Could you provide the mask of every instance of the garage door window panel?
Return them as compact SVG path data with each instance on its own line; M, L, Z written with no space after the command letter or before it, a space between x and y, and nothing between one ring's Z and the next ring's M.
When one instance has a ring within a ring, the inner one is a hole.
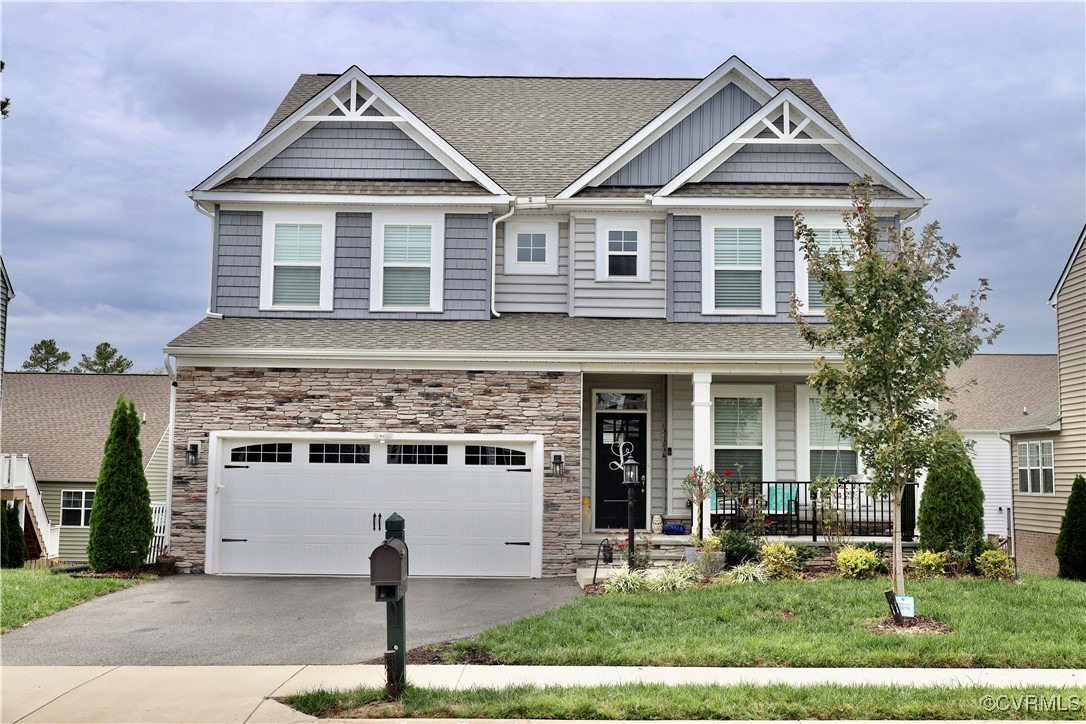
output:
M392 465L448 465L448 445L402 444L389 444L387 448L387 464Z
M526 453L515 449L491 446L481 446L467 445L465 453L465 465L515 466L521 466L526 464Z
M314 443L309 445L309 462L316 464L368 464L370 460L370 446L366 444L338 444Z
M230 452L230 461L236 463L292 463L292 443L263 443L243 446L232 448Z

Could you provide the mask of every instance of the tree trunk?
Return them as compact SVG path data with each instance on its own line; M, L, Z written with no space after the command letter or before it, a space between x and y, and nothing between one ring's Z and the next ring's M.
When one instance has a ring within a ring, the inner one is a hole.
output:
M891 493L893 506L892 542L893 588L896 595L905 595L903 557L901 536L902 516L902 500L903 486L894 486Z

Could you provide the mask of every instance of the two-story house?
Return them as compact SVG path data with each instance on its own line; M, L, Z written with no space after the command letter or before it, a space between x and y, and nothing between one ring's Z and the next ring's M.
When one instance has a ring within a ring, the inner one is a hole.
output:
M888 226L914 219L927 201L854 139L815 85L807 79L765 79L735 56L703 79L410 76L369 76L354 66L341 75L301 75L255 141L190 192L196 207L212 221L209 313L166 347L176 378L171 550L194 569L215 573L365 573L385 517L395 510L406 518L413 574L547 577L572 574L582 539L627 527L627 492L618 463L632 456L644 480L635 487L635 526L645 531L655 515L692 518L679 482L695 466L739 469L749 481L789 481L773 503L782 513L799 509L796 481L861 472L855 453L829 429L804 381L819 354L801 341L786 311L794 292L812 317L821 315L821 299L793 235L793 212L801 209L829 246L840 242L851 180L871 175L880 216Z

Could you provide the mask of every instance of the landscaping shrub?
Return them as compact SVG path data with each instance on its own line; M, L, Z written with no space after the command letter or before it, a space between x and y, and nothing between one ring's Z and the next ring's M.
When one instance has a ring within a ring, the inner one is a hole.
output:
M924 580L945 575L948 563L948 555L944 552L937 552L931 551L917 550L912 559L914 570L913 577L918 580Z
M1058 577L1086 582L1086 479L1081 475L1077 475L1073 481L1070 494L1061 525L1055 548L1055 554L1059 563Z
M675 565L656 570L655 575L648 578L646 584L647 590L655 592L669 592L686 590L695 586L701 578L700 572L696 566L685 563Z
M768 578L776 580L781 579L785 580L798 578L800 567L798 552L796 547L782 542L776 543L765 543L760 548L760 558L765 567Z
M19 516L19 505L10 506L6 503L0 503L3 509L0 518L0 557L0 568L22 568L25 561L25 539Z
M935 448L922 494L917 521L920 535L919 549L934 551L956 550L963 551L971 558L980 552L978 545L983 539L983 508L984 496L980 481L974 470L965 445L957 431L944 425L937 434Z
M851 545L844 545L837 551L836 564L839 572L844 578L855 579L873 578L879 570L879 555L873 551Z
M88 559L92 569L97 572L128 568L131 564L130 551L136 551L140 562L145 558L154 533L150 504L150 497L144 470L139 438L141 424L133 401L126 404L122 395L115 407L101 465L91 512L87 549Z
M986 550L976 558L976 566L980 574L985 578L999 580L1013 580L1015 576L1014 564L1006 553L1000 550Z
M645 590L647 582L646 572L642 569L631 569L624 565L601 583L601 591L605 593L638 593Z
M876 572L880 574L888 574L890 571L890 563L888 553L889 548L887 544L871 541L856 544L856 547L874 552L878 557L878 563Z
M765 583L768 579L768 575L765 564L757 561L751 560L737 566L732 569L724 576L724 580L729 583Z
M746 562L757 560L759 551L756 543L744 531L728 529L717 532L716 537L720 542L722 551L725 555L725 565L730 568L740 565Z

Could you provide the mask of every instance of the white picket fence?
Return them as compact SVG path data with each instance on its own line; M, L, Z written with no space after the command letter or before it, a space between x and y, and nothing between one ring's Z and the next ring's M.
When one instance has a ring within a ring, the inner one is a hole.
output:
M154 530L154 535L150 545L147 557L145 562L148 564L154 564L157 560L158 556L165 550L167 543L167 531L166 508L165 503L152 503L151 507Z

